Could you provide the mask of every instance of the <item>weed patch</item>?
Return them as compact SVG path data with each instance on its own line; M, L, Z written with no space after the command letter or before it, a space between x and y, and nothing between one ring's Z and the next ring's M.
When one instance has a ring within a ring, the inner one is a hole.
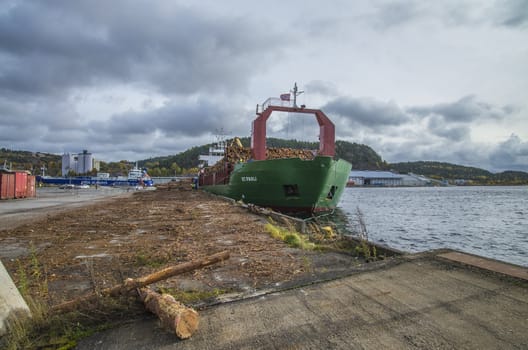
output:
M169 294L173 296L177 300L186 305L191 305L196 303L202 301L217 297L220 295L227 293L227 291L225 290L215 288L215 289L208 291L195 291L197 290L184 291L171 288L161 288L160 292Z
M308 237L297 232L296 232L290 228L285 228L278 226L271 220L265 226L265 228L270 234L273 238L281 240L287 244L291 247L295 248L299 248L305 250L313 250L317 247L315 244L309 241Z
M368 233L365 222L363 213L358 206L356 213L357 222L356 229L356 233L359 239L359 244L354 248L358 256L363 256L367 262L377 259L377 254L376 247L369 243Z
M135 265L138 266L147 266L153 268L158 268L166 264L167 264L170 259L169 257L157 255L150 255L149 253L145 252L138 252L136 256L135 257Z
M65 314L53 314L49 312L48 301L48 281L45 267L40 261L36 250L32 244L29 257L17 261L16 284L21 294L24 298L31 312L31 318L16 314L9 318L6 323L7 332L0 340L0 348L8 350L35 349L72 349L77 345L77 341L92 334L112 326L120 321L124 314L130 315L134 310L135 301L127 299L117 301L109 298L101 298L93 309L83 312L73 312ZM137 306L137 310L142 310Z

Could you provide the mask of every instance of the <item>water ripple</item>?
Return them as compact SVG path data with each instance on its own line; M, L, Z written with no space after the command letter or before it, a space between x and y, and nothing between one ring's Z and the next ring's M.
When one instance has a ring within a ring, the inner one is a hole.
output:
M528 267L528 216L524 210L528 196L528 186L517 187L452 187L432 188L428 187L418 188L347 188L342 199L341 210L336 213L336 221L342 220L347 223L342 225L349 230L353 228L353 223L357 218L357 206L362 211L371 240L383 243L395 248L412 252L441 248L450 248L499 259Z

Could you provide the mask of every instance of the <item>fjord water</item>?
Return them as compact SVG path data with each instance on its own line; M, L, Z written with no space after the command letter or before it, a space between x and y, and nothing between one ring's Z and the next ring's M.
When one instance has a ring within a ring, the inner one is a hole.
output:
M340 203L341 213L348 217L347 230L351 233L357 220L357 207L362 212L370 240L390 247L409 252L417 252L440 248L450 248L523 266L528 266L528 186L517 187L428 187L406 188L346 188Z

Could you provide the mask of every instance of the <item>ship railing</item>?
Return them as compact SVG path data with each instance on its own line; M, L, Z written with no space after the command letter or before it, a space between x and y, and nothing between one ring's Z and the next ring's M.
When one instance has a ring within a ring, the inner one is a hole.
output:
M257 105L257 109L256 112L257 114L261 113L265 110L270 106L272 106L291 107L293 102L291 101L283 100L279 98L271 97L266 100L260 105Z
M218 171L220 172L215 172L207 174L205 174L200 177L199 184L200 186L207 185L205 186L212 185L227 184L229 180L229 173L222 171Z

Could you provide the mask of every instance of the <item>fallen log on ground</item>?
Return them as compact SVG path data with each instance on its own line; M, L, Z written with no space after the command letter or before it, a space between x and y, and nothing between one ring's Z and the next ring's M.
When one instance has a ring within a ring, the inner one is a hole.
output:
M229 252L224 251L204 258L168 267L145 276L135 279L128 279L123 283L110 288L103 289L98 293L93 293L53 306L50 311L55 313L72 311L82 304L88 305L93 303L98 300L101 296L106 296L117 297L121 295L126 295L150 284L164 280L174 276L198 269L229 259Z
M162 326L174 332L181 339L188 339L197 330L199 322L199 317L197 312L193 309L187 307L176 300L172 295L166 294L160 294L155 292L148 288L140 288L138 291L139 298L143 301L147 309L159 317Z

